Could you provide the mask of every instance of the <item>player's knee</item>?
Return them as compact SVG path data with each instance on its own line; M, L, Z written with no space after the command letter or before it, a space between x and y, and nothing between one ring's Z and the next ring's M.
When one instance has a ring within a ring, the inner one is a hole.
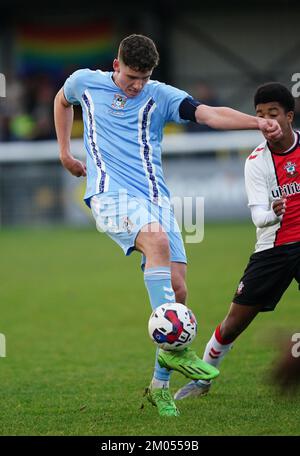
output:
M164 260L169 259L170 251L169 244L169 240L167 234L157 222L156 224L150 224L143 228L138 236L136 240L136 245L137 249L141 251L146 257L163 257Z
M159 231L161 232L157 232L151 233L151 235L149 241L149 247L152 251L159 252L164 252L165 254L169 254L169 240L167 234L163 231Z

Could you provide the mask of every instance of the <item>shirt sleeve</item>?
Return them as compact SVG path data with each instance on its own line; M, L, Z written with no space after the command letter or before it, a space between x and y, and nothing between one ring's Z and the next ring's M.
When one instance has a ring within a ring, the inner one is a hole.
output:
M269 194L268 190L267 179L263 169L259 161L251 160L249 158L246 160L244 173L245 175L245 183L246 191L248 199L248 206L258 205L262 205L266 206L270 208Z
M268 206L262 205L252 205L250 207L252 220L254 224L257 228L262 228L267 226L271 226L278 223L282 220L282 215L278 217L275 213L272 208L269 210Z
M70 104L80 104L82 95L84 93L86 86L86 80L90 71L89 69L82 69L76 71L69 76L65 83L63 87L63 91L66 99Z
M182 101L187 97L192 98L187 92L166 84L160 83L158 86L156 100L158 108L165 120L165 122L185 123L189 121L184 119L180 118L179 108Z

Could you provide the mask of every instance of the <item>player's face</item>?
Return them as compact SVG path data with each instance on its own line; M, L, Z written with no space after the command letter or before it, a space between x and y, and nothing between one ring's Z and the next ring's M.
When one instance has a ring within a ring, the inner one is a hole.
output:
M288 134L291 130L294 113L291 111L286 113L283 107L277 102L270 102L268 103L261 103L256 106L256 115L263 118L268 119L276 119L281 127L283 133L283 137Z
M114 80L117 86L121 88L122 90L129 98L137 96L142 90L145 85L149 80L151 76L152 71L143 72L135 71L118 59L115 59L113 63L114 75Z

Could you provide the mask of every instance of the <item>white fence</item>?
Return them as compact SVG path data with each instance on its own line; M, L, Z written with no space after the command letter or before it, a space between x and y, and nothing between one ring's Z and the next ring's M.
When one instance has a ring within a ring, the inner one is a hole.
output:
M260 143L264 139L259 131L235 131L192 133L178 133L165 135L163 140L162 147L164 154L172 154L203 153L210 151L238 150L245 149L250 151ZM20 161L56 161L58 158L58 147L56 141L41 141L29 142L14 142L0 143L0 163ZM85 152L82 139L74 139L72 142L72 152L79 158L85 158Z

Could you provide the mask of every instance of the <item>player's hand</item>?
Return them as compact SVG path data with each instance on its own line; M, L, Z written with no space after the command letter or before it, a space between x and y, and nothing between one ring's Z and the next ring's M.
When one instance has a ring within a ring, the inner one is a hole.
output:
M266 119L258 117L258 126L261 131L266 139L272 141L276 141L280 139L283 135L281 128L277 120L273 119Z
M276 199L272 204L272 208L277 217L278 217L284 214L286 210L286 197L282 197L284 198Z
M79 160L69 155L70 156L67 156L61 157L61 161L64 167L73 175L77 177L86 176L86 165Z

